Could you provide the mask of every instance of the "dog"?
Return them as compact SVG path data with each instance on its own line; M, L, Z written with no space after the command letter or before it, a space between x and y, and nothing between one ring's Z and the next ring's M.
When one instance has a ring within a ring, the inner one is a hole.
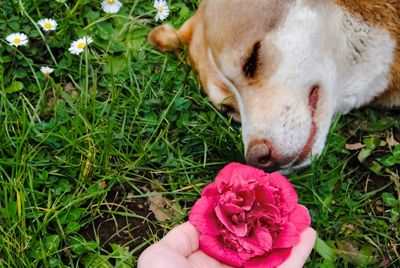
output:
M241 123L246 162L267 171L279 170L286 172L308 165L313 157L322 152L333 117L337 113L346 113L355 108L367 105L381 106L386 108L400 106L400 0L395 0L251 0L203 0L195 14L177 30L167 23L153 29L148 36L149 42L162 51L176 51L183 45L189 46L189 59L197 73L205 93L216 107Z

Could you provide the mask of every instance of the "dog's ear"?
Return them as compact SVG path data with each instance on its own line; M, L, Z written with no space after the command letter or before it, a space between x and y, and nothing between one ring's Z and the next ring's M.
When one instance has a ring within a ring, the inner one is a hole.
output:
M193 25L194 17L192 17L182 25L182 26L178 31L172 26L168 24L165 24L158 26L151 31L148 37L148 41L157 48L162 51L174 51L178 50L181 46L189 43L191 39L193 31Z

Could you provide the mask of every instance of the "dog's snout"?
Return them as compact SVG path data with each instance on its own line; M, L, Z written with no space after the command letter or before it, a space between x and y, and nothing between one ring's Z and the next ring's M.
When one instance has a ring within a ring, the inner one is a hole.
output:
M253 166L257 167L266 171L274 171L278 169L279 169L279 167L273 158L273 153L272 146L271 146L266 142L258 142L251 144L250 147L249 146L246 157L247 161L247 163Z

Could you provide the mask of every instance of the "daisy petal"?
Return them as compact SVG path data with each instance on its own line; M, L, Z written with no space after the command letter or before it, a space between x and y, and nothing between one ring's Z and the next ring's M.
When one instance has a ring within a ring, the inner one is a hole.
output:
M48 19L46 18L38 21L38 23L42 28L45 31L52 31L56 30L57 26L58 25L56 21L52 19Z
M122 6L122 3L120 1L116 0L104 0L102 3L102 7L103 11L107 13L114 14L118 12Z
M41 72L45 75L50 75L54 70L53 68L46 66L42 66L40 69Z
M161 21L165 20L168 16L170 11L169 12L169 8L165 0L156 0L153 5L153 6L157 11L157 15L156 13L155 20L157 21Z
M26 46L28 43L28 36L23 33L12 33L6 37L6 39L9 43L11 45L16 47L21 46Z

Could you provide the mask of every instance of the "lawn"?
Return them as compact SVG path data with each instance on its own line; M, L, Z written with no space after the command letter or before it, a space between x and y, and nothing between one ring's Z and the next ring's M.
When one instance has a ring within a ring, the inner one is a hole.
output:
M191 207L198 198L203 187L214 179L217 172L226 164L233 161L244 162L240 127L218 112L201 93L197 76L185 62L185 50L179 55L159 53L145 41L150 29L162 23L154 19L153 1L125 0L121 9L116 14L107 14L102 10L101 1L78 0L74 1L14 0L2 2L0 12L0 133L0 267L133 267L142 249L158 240L174 226L186 220ZM319 239L306 267L400 267L400 110L383 111L367 108L336 118L329 135L326 150L307 168L288 176L297 189L300 201L310 209L314 228L318 231ZM194 13L199 0L169 2L170 13L166 21L178 26ZM12 33L24 33L30 39L26 46L11 46L5 38ZM69 51L72 42L84 37L92 39L78 56ZM44 18L52 18L59 23L55 31L44 31L37 22ZM49 65L55 71L45 76L39 69Z

